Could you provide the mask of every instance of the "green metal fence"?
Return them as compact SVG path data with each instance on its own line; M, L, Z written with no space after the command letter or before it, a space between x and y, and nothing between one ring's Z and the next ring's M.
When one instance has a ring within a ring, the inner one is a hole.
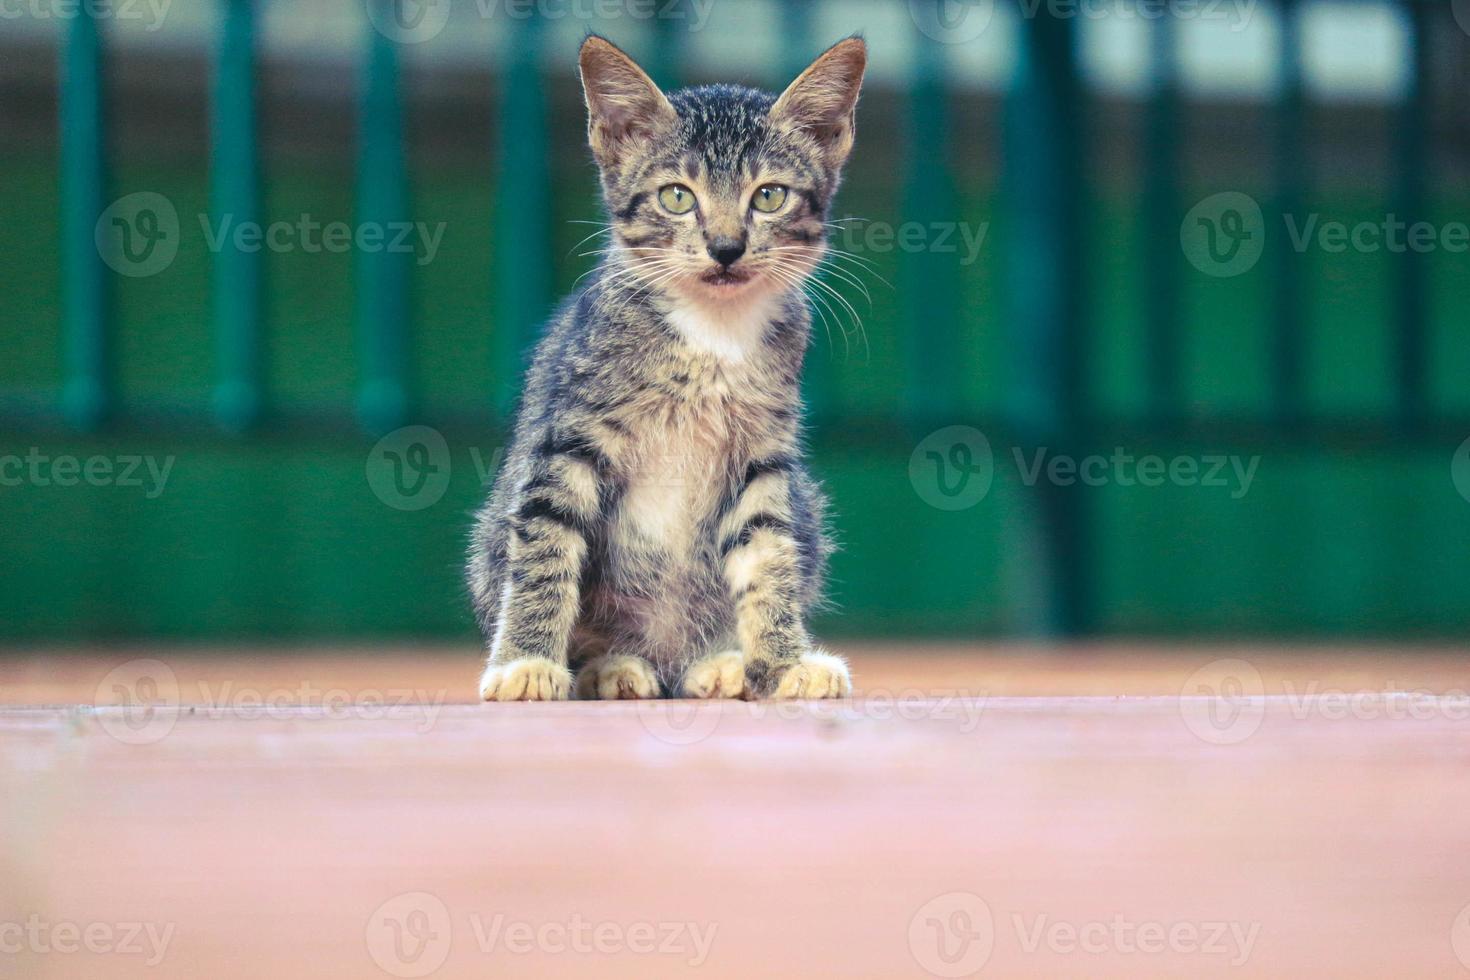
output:
M1300 253L1278 248L1270 257L1270 410L1252 417L1201 416L1187 405L1181 326L1188 318L1181 284L1192 274L1180 250L1180 219L1189 206L1179 150L1189 121L1179 83L1177 24L1170 16L1151 22L1151 94L1146 107L1142 240L1145 411L1121 418L1102 409L1088 386L1095 261L1083 232L1095 218L1090 186L1088 93L1079 70L1077 20L1049 15L1046 4L1021 21L1021 50L1000 133L1003 196L1010 221L1004 259L1006 394L1002 408L981 418L966 407L960 323L964 271L917 256L900 256L893 333L904 339L894 381L903 392L896 411L878 418L843 406L829 359L814 358L807 384L818 455L852 444L898 446L900 458L932 431L957 422L979 425L1001 446L1085 455L1121 444L1304 446L1349 454L1451 449L1470 427L1437 408L1429 393L1429 260L1411 249L1394 258L1392 321L1383 323L1393 355L1394 410L1381 418L1320 417L1308 406L1305 327L1312 281ZM217 431L227 445L252 444L298 430L322 431L357 446L340 410L307 417L274 404L267 370L266 281L261 253L224 245L211 256L215 383L211 415L203 419L187 405L141 414L117 396L113 281L95 242L96 224L111 197L107 152L107 47L88 7L67 28L60 86L64 372L53 413L76 433ZM545 217L552 197L544 24L534 17L518 22L502 56L495 153L496 262L482 271L495 285L494 372L501 379L519 376L527 347L554 300L556 255ZM505 393L453 420L422 414L414 384L413 264L404 253L359 251L352 268L358 367L355 425L371 438L420 421L458 430L502 431L512 405ZM1117 628L1120 618L1100 593L1107 567L1095 493L1043 480L1025 490L1012 518L1028 557L1027 611L1008 622L1027 631L1076 635ZM217 0L221 9L214 64L209 209L248 218L262 213L257 123L258 19L251 0ZM895 175L905 221L953 221L963 210L945 158L967 121L952 119L944 47L920 38L901 92L903 172ZM399 44L368 27L358 91L356 222L384 224L411 218ZM1429 35L1449 23L1445 4L1404 0L1409 26L1410 85L1394 116L1393 211L1411 221L1428 215ZM1281 14L1280 91L1274 105L1275 187L1268 203L1271 213L1300 212L1307 196L1299 2L1275 0ZM781 61L793 73L830 38L816 37L812 2L790 0ZM681 32L660 30L653 72L666 85L679 81ZM50 414L9 400L1 423L46 431ZM942 620L945 632L965 631L965 614ZM927 614L921 609L898 626L920 630ZM944 574L966 574L964 562L953 562Z

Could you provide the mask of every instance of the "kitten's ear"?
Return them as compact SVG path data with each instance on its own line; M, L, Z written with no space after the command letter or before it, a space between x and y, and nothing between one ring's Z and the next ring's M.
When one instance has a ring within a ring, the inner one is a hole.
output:
M855 111L867 62L867 48L863 38L852 37L839 42L824 53L791 84L772 107L770 117L776 125L805 130L815 137L834 166L841 166L852 148L855 132Z
M588 132L590 145L599 164L604 167L615 165L632 142L646 138L674 125L678 119L671 104L653 81L627 54L603 38L593 35L584 40L580 53L580 73L589 114Z

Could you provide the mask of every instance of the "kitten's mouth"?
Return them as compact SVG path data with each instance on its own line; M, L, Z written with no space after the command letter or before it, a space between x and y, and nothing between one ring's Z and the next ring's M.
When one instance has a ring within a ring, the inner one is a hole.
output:
M699 280L706 285L717 287L732 288L747 284L754 278L753 274L743 269L732 269L718 268L707 271L699 276Z

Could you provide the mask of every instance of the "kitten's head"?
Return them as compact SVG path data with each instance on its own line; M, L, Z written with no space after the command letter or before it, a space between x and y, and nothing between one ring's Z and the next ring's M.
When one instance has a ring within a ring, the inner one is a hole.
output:
M641 284L689 302L722 305L787 291L812 272L824 252L826 213L854 139L855 109L866 63L866 44L859 38L847 38L824 53L780 96L732 85L702 86L665 95L630 57L606 40L593 35L582 46L579 65L589 112L589 141L598 164L615 240Z

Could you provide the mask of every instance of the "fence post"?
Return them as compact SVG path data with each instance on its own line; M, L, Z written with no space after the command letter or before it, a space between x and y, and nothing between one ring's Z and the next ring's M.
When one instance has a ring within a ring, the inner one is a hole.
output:
M1023 17L1018 75L1006 107L1004 161L1013 211L1007 273L1013 366L1007 406L1018 448L1076 455L1086 443L1082 366L1085 362L1081 324L1084 268L1082 240L1087 233L1081 165L1083 160L1082 114L1074 19L1053 14L1046 4ZM1037 621L1027 626L1034 631L1063 636L1086 632L1094 622L1088 576L1091 565L1091 535L1081 486L1055 486L1042 477L1035 485L1033 528L1040 539L1041 562Z
M410 336L408 292L409 280L408 255L385 250L357 249L355 265L356 317L361 363L357 414L368 431L380 434L403 424L409 410ZM370 27L359 105L359 146L356 229L372 225L386 232L388 225L408 219L407 181L404 155L397 45L386 33ZM368 0L388 4L396 0Z
M1431 116L1430 111L1429 6L1422 0L1407 0L1406 9L1409 25L1409 86L1398 121L1396 212L1407 227L1429 219L1426 207L1425 180L1428 168ZM1397 292L1395 297L1400 341L1397 353L1397 412L1400 425L1407 429L1423 424L1427 417L1428 299L1428 255L1408 246L1397 257Z
M962 360L955 353L961 347L954 256L927 249L903 252L900 257L901 307L908 365L905 416L924 425L951 421L960 408ZM917 223L927 236L936 223L953 226L960 220L949 160L948 90L946 80L947 45L916 30L913 73L906 104L906 132L902 186L904 224Z
M105 124L103 108L103 72L101 42L93 6L82 4L68 26L62 63L59 121L60 129L63 250L64 368L61 409L69 424L89 432L102 424L109 414L113 395L111 332L108 285L95 231L105 206Z
M1142 211L1145 223L1145 254L1149 257L1142 270L1146 286L1147 368L1151 412L1157 421L1170 425L1182 417L1184 409L1180 331L1180 287L1183 259L1179 240L1180 206L1180 125L1176 30L1172 9L1166 7L1164 15L1155 19L1150 26L1150 64L1153 86L1147 109Z
M514 411L525 357L549 311L552 293L549 224L551 207L550 152L542 78L545 27L542 16L535 14L517 22L503 45L502 95L498 155L499 165L495 257L497 305L495 353L500 374L495 383L497 417L509 421Z
M1270 217L1300 214L1305 196L1307 161L1303 148L1305 105L1300 29L1300 11L1297 0L1279 0L1280 46L1278 53L1279 93L1275 116L1274 213ZM1306 283L1302 271L1303 257L1285 242L1276 250L1273 336L1272 391L1278 423L1289 428L1301 423L1306 415L1305 386Z
M259 220L259 198L255 115L254 0L222 0L224 16L218 43L214 96L213 153L211 184L212 209L216 218L231 214L237 224ZM231 239L224 241L213 258L213 308L218 362L214 406L219 425L232 432L245 431L259 420L262 410L262 357L260 275L260 252L240 250Z

